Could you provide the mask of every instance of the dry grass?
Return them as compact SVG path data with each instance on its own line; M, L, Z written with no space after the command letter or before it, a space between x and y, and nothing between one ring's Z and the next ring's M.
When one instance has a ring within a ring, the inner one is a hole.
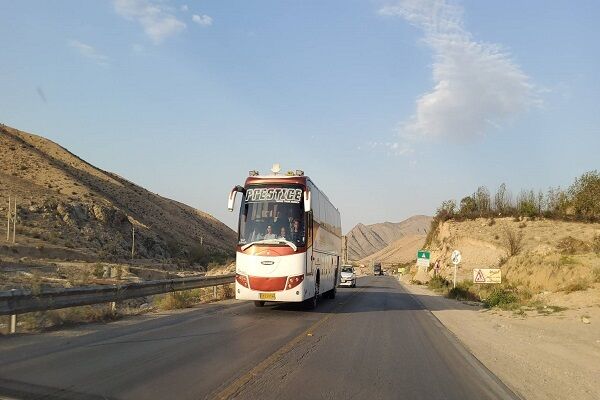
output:
M107 322L120 318L120 314L113 312L108 304L99 304L95 305L84 306L38 312L27 313L18 315L17 320L17 330L20 332L39 332L86 323L101 322Z
M563 291L567 294L579 291L584 291L590 288L591 286L590 282L588 280L584 279L579 279L578 281L572 282L563 287Z
M556 247L561 254L573 255L573 254L589 252L591 248L590 244L582 240L577 239L571 236L568 236L563 238L558 242Z
M216 297L214 295L214 290L212 287L173 292L162 295L156 296L154 302L156 307L162 310L168 310L188 308L197 304L233 298L235 296L234 291L233 284L217 286Z

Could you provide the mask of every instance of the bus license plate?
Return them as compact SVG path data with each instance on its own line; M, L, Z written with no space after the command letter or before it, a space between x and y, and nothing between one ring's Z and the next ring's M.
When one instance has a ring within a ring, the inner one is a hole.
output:
M262 300L275 300L275 293L259 293L259 298Z

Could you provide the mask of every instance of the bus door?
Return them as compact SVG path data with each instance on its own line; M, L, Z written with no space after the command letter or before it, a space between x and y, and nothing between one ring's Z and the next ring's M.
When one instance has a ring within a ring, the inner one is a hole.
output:
M305 212L305 225L306 231L306 249L307 247L306 256L306 275L313 275L314 255L314 251L313 240L314 236L313 227L313 211Z

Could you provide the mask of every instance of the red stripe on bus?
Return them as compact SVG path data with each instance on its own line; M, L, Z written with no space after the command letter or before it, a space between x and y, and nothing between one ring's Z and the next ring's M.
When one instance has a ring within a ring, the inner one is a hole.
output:
M302 253L306 251L306 247L298 247L296 252L291 247L287 246L283 247L277 246L265 246L255 245L250 247L243 251L241 250L241 246L238 246L237 251L241 253L248 255L263 256L282 256Z
M280 291L284 290L287 279L287 277L259 277L249 276L250 289L254 290L263 291Z

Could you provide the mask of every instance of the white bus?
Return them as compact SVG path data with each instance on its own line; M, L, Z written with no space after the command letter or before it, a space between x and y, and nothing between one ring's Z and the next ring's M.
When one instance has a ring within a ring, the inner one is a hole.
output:
M342 242L340 214L327 197L302 171L289 172L285 175L278 175L279 169L277 164L273 169L273 175L261 176L255 171L251 171L244 186L235 186L229 194L228 209L233 212L237 192L243 194L240 207L236 256L236 299L253 300L256 307L263 307L266 301L285 302L305 302L310 308L314 308L322 295L331 298L335 298L341 260Z

